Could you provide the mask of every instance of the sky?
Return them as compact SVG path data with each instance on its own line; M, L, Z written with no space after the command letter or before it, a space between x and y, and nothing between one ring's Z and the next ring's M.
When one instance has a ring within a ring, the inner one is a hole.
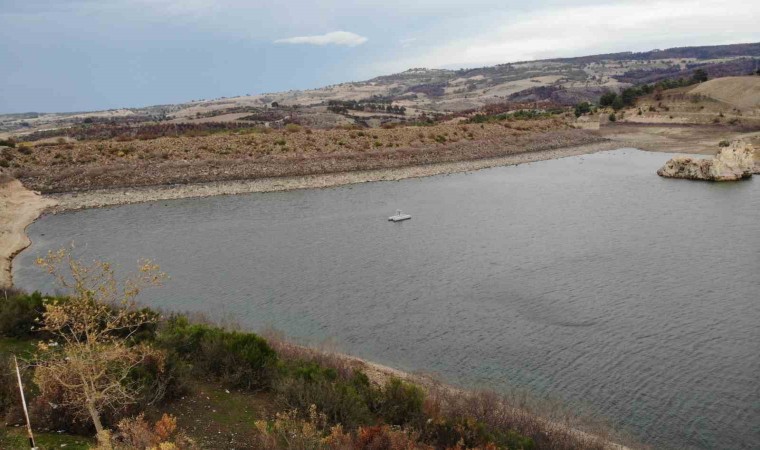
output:
M706 0L567 1L457 0L325 0L318 2L291 0L0 0L0 113L86 111L184 102L192 100L320 87L341 82L363 80L416 67L441 68L476 67L518 61L622 51L643 51L681 46L760 42L760 1Z

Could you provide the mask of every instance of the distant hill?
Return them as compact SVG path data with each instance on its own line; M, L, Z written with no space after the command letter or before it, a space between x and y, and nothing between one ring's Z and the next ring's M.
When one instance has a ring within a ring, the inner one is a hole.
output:
M26 134L33 131L82 123L86 120L125 124L149 121L169 121L185 123L247 121L266 123L293 121L315 127L329 127L352 123L362 125L376 126L387 121L415 120L423 115L443 114L481 108L494 103L546 102L550 104L571 105L583 101L596 101L605 90L619 90L632 85L657 82L664 79L689 78L697 68L705 70L710 78L747 75L760 69L760 43L675 48L636 53L628 52L510 63L472 69L450 70L417 68L360 82L349 82L311 90L293 91L199 101L177 104L94 112L63 114L30 113L26 114L0 115L0 134ZM742 96L738 91L731 96ZM752 101L753 96L741 101Z

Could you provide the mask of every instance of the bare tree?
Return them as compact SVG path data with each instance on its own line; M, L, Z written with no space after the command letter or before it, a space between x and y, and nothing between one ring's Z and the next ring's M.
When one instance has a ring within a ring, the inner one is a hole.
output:
M60 286L68 291L69 298L52 300L46 303L41 329L51 333L59 345L40 344L39 364L35 372L35 381L42 393L63 392L63 404L82 417L89 417L97 432L98 441L103 448L110 448L109 434L103 427L101 416L108 409L117 410L135 401L139 394L139 386L129 381L130 372L150 355L155 355L156 351L145 345L134 345L132 337L138 330L157 321L156 315L140 309L135 302L136 296L147 286L160 285L166 277L157 266L149 261L140 261L136 273L119 282L111 264L100 261L85 264L73 257L69 249L61 249L37 260L37 264L54 276Z

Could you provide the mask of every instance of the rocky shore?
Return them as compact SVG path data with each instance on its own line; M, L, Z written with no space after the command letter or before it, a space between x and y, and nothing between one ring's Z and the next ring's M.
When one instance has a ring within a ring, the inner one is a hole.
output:
M678 156L673 158L657 171L658 175L665 177L712 181L733 181L748 178L760 168L755 162L755 151L752 145L746 142L739 140L733 142L727 147L721 149L716 156L710 159L696 158L685 156Z

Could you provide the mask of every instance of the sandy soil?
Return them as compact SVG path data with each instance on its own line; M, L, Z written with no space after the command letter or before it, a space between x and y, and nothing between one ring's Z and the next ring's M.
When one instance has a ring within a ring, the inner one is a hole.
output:
M11 259L31 243L25 233L26 227L34 221L42 212L46 208L54 205L55 201L43 197L37 193L26 189L18 180L10 180L4 182L0 181L0 287L10 287L12 283L11 274Z

